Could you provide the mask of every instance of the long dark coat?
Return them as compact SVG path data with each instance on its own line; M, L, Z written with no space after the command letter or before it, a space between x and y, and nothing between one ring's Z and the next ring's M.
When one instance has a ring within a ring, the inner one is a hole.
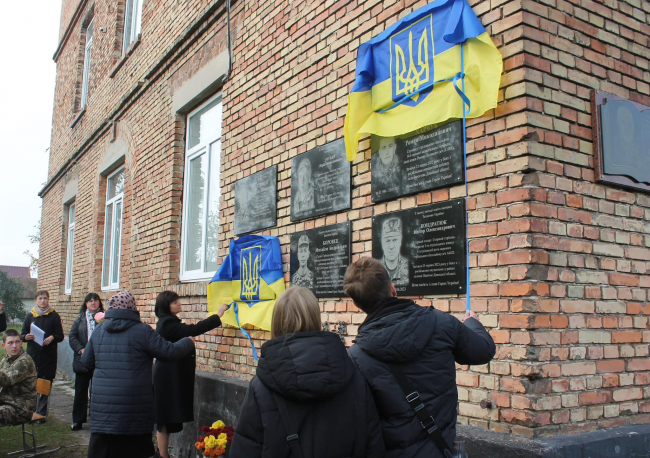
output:
M299 436L299 444L304 458L384 458L384 450L379 419L370 391L364 380L347 355L344 345L335 333L316 331L299 333L283 336L266 342L262 347L257 373L251 382L243 404L230 451L230 458L288 458L292 455L286 439L289 433L283 425L273 393L277 393L285 399L295 431Z
M81 362L81 350L85 348L88 342L88 326L85 312L77 317L72 326L69 335L69 342L70 346L74 352L73 367L73 371L76 373L85 373L89 371ZM100 324L97 322L96 327Z
M6 313L0 313L0 332L4 332L7 328Z
M30 333L30 329L32 322L37 326L44 331L44 339L53 335L54 339L48 346L42 346L32 341L28 341L27 346L27 352L32 358L37 368L38 378L49 380L53 380L55 378L57 366L57 347L58 343L63 341L64 334L60 317L57 312L52 309L47 315L34 317L34 312L28 313L25 319L21 333L21 339L25 342L25 336Z
M178 361L168 362L157 360L154 369L155 416L157 425L161 425L173 423L183 423L193 421L194 386L195 377L196 357L195 350ZM176 342L185 337L195 337L220 326L222 321L216 314L195 324L183 324L180 319L173 315L160 317L155 331L170 342Z
M455 363L466 365L486 364L494 357L496 349L494 342L480 322L470 317L463 323L454 317L431 308L420 307L410 300L395 298L383 300L359 328L356 343L349 351L351 358L369 384L373 394L381 420L387 458L443 458L441 454L421 426L414 412L405 399L405 395L385 363L399 364L441 430L449 445L455 440L458 396L457 389Z
M178 342L172 343L165 340L148 325L141 322L138 311L120 309L109 309L105 315L105 322L96 327L82 356L82 364L90 370L94 370L91 403L91 433L126 435L143 435L152 433L154 425L154 405L152 381L153 359L175 361L192 352L194 345L190 339L182 339Z

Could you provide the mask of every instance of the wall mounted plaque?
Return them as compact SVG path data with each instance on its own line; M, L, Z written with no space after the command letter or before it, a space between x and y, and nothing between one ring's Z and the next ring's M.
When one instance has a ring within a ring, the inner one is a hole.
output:
M451 294L462 294L466 293L465 218L464 198L448 201L380 215L373 217L372 234L373 245L372 256L382 261L388 272L399 294L409 296Z
M293 158L291 174L291 222L350 208L350 163L346 157L344 140L341 139L319 147Z
M290 248L291 252L291 283L296 286L302 286L308 288L318 297L340 297L345 295L343 291L343 278L347 267L350 263L350 223L346 222L312 229L291 234Z
M594 153L595 177L597 181L650 192L650 107L601 91L592 91L592 123L595 149Z
M455 121L425 132L407 137L389 138L373 136L371 141L372 155L371 159L372 173L372 201L376 202L464 182L464 166L462 121Z
M234 228L235 236L275 226L277 217L277 164L240 180L235 183L235 215Z

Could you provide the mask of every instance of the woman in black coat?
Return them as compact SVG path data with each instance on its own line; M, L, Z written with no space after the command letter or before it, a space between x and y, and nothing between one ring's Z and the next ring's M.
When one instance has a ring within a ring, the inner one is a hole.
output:
M256 375L251 382L243 405L230 449L230 458L281 458L297 456L287 440L288 436L297 434L297 446L304 458L383 458L385 453L379 417L371 393L364 380L349 358L344 345L337 334L322 331L318 301L308 288L292 287L283 293L276 303L272 319L272 339L263 345ZM286 405L286 421L282 412Z
M36 366L38 378L53 381L55 377L57 368L57 344L64 340L64 335L60 315L49 305L49 292L41 290L36 292L36 306L26 316L21 333L21 339L27 342L27 352L32 358ZM43 396L39 395L37 405L36 413L47 417L48 407L48 396ZM31 324L33 323L44 332L44 341L42 346L34 341L34 336L31 332Z
M78 317L74 322L69 334L69 342L70 346L74 352L73 369L75 376L75 394L72 415L72 424L71 429L74 431L82 429L83 423L87 422L88 396L88 392L93 373L81 364L81 357L90 338L94 330L98 323L95 320L95 315L99 312L104 312L102 301L96 293L89 293L85 298Z
M195 351L180 360L174 362L156 361L154 372L154 385L157 434L157 440L160 456L164 458L168 458L168 443L170 434L182 431L183 423L193 421L194 384L195 376ZM190 325L182 323L177 315L183 310L179 296L171 291L164 291L157 296L155 307L155 314L159 319L156 330L162 337L171 342L176 342L185 337L195 337L221 326L220 318L227 309L227 305L222 305L216 314L195 324Z
M167 342L147 324L141 322L133 295L127 291L121 291L110 298L104 322L95 329L82 356L82 364L90 370L94 370L91 403L91 433L88 450L88 458L150 458L155 452L152 441L154 425L154 399L151 381L153 360L176 361L193 351L194 345L190 339L184 338L175 343Z
M0 332L4 332L7 328L6 314L4 313L3 312L4 304L1 300L0 303Z

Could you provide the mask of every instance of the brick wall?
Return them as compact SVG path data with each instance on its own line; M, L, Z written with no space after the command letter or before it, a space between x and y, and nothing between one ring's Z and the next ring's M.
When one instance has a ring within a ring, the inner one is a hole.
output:
M460 422L526 436L552 435L650 421L648 290L650 283L650 197L594 183L590 96L595 88L650 105L648 1L483 0L470 2L505 58L498 108L467 124L472 306L498 343L497 359L489 365L458 370ZM184 298L184 319L193 320L206 316L206 283L179 283L185 119L171 112L171 94L210 59L226 49L223 8L217 1L145 1L141 40L126 58L114 55L120 38L120 9L111 2L94 0L95 39L89 100L85 114L75 113L74 102L82 27L76 24L58 59L49 178L52 183L43 194L43 227L40 286L50 289L67 331L86 292L100 290L105 182L96 170L114 136L128 143L120 286L135 293L144 321L154 324L153 299L164 289L174 289ZM464 186L432 191L373 206L370 199L370 152L367 138L352 167L352 209L293 224L289 218L291 157L341 137L349 89L353 81L357 46L426 2L420 1L276 2L235 2L233 6L234 75L223 88L224 103L220 256L224 256L233 233L234 182L270 165L278 165L278 226L263 233L280 237L287 270L290 232L351 220L354 258L371 254L371 216L464 196ZM256 372L250 346L238 330L218 329L197 340L199 369L249 378ZM64 236L62 194L67 178L79 176L73 295L63 295ZM349 300L321 301L323 321L348 323L345 341L350 345L364 316ZM416 297L418 303L458 315L464 311L463 297ZM258 348L270 333L254 330L250 332ZM493 406L480 407L488 399Z

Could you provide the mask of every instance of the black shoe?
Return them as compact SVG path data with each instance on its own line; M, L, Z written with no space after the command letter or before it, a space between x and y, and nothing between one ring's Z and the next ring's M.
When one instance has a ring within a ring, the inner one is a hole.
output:
M77 431L82 429L82 423L73 423L71 426L71 430L73 431Z
M46 419L44 418L42 419L40 419L35 422L37 424L44 424L46 423Z

